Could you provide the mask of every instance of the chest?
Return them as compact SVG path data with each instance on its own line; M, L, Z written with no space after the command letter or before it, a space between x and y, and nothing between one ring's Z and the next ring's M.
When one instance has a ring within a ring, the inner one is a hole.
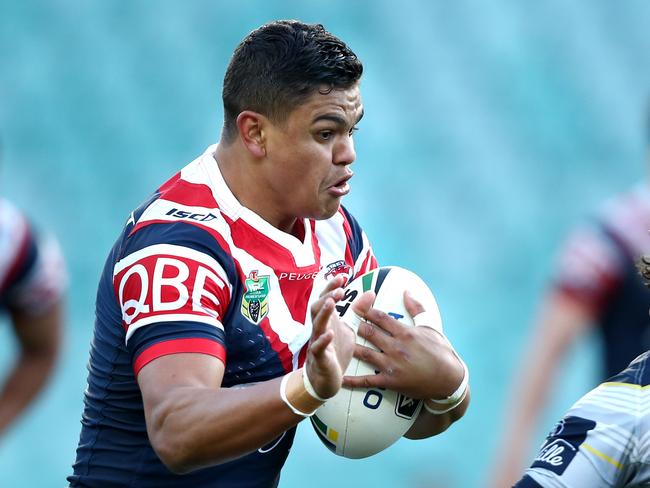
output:
M351 277L353 265L343 248L337 252L332 248L322 247L318 260L307 266L278 266L262 260L243 260L238 263L240 278L233 290L228 312L224 320L227 356L226 375L231 374L234 381L260 381L277 376L298 367L304 359L304 347L311 335L312 326L310 310L311 305L320 295L329 280L340 274Z

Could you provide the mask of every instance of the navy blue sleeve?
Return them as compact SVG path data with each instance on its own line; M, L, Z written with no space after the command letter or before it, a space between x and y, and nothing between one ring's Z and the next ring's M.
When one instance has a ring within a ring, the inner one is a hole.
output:
M152 223L128 234L129 225L124 236L124 242L119 247L119 258L114 266L112 280L113 292L121 312L122 325L125 330L127 347L131 355L135 374L151 360L164 355L185 352L194 352L212 355L225 362L226 356L223 320L228 310L233 285L238 279L233 259L209 232L197 226L185 223Z

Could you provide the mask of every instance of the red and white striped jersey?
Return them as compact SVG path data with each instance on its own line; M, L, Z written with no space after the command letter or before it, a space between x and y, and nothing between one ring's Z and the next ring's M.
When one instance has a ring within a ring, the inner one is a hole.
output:
M598 313L623 278L626 271L626 254L631 257L637 257L650 251L650 188L645 183L629 191L607 201L599 211L595 218L582 224L571 233L561 253L556 274L556 284L559 289L577 298Z
M34 314L42 313L59 300L67 284L67 277L61 252L57 242L51 237L41 240L37 240L28 221L16 207L6 199L0 199L0 307L19 310L23 313Z
M151 325L184 321L206 324L222 332L233 322L262 334L277 354L285 372L298 366L299 353L312 333L309 304L318 297L328 278L340 273L348 276L367 271L376 265L368 240L351 217L342 208L334 217L323 221L303 220L304 237L302 241L277 229L240 204L228 188L214 159L214 146L162 186L157 197L137 216L133 215L128 240L151 233L167 232L171 238L137 248L121 257L114 265L113 286L121 311L127 345L137 330ZM134 357L136 373L147 361L181 347L172 341L146 350L146 359ZM222 342L223 349L215 353L228 365L225 355L230 347L226 340ZM234 372L233 383L247 378ZM195 242L184 242L188 235L195 236ZM182 349L193 349L193 343L186 342ZM181 230L182 238L174 239L176 229ZM195 342L200 352L206 347Z
M115 479L155 479L155 486L229 486L228 480L252 480L240 486L271 486L278 475L293 438L293 429L271 449L264 449L236 461L172 479L153 451L147 438L140 393L135 379L140 368L162 355L184 352L205 353L216 357L225 363L224 387L258 382L281 376L302 364L312 327L309 307L333 276L344 273L349 279L378 266L369 243L355 219L343 207L327 221L302 220L304 239L282 232L239 203L224 181L214 157L215 145L164 184L146 203L133 212L107 261L98 292L95 334L91 352L89 386L86 393L84 418L101 420L84 423L72 483L83 482L85 486L101 485L105 465L115 466ZM141 459L143 455L149 462L125 465L125 459ZM115 454L99 461L97 455L101 451Z
M650 252L650 189L647 184L642 184L630 191L617 196L606 202L595 217L578 227L569 238L561 254L554 286L556 291L570 297L591 312L591 317L602 339L603 367L602 378L610 376L620 371L635 357L650 348L650 292L644 285L634 264L641 255Z

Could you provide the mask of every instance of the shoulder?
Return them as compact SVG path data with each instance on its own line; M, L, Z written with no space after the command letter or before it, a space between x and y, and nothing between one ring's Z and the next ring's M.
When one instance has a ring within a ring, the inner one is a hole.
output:
M127 327L137 320L153 321L161 310L173 311L177 314L195 315L193 301L209 295L213 307L222 316L236 286L240 279L236 264L231 252L228 226L214 200L208 187L187 188L187 183L177 174L157 190L153 195L131 214L109 259L110 265L105 271L106 284L111 290L109 296L115 296L121 308L128 311ZM129 308L129 304L139 304L135 309ZM176 300L171 299L175 294L181 294Z
M234 289L240 281L235 262L228 249L227 244L222 244L212 231L204 226L186 222L183 218L173 221L154 222L139 227L139 221L131 222L132 232L126 231L124 240L106 275L107 296L121 311L121 318L129 347L143 348L161 334L168 338L194 339L194 334L206 334L223 339L223 321L228 309ZM165 353L166 349L162 348L159 352Z
M631 362L625 370L607 380L603 385L621 383L621 384L639 387L645 387L650 385L650 351L647 351L640 355Z
M0 199L0 293L5 304L37 315L48 308L55 302L59 300L67 285L67 278L63 255L56 239L49 235L37 237L36 232L21 211L6 199Z
M8 200L0 199L0 294L4 294L24 278L35 265L37 256L37 248L32 229L23 214Z
M650 236L647 231L650 226L650 188L644 184L640 184L627 191L617 194L607 199L596 208L590 216L580 221L569 235L567 242L569 247L601 248L600 251L607 247L620 250L621 246L634 245L650 244Z
M647 231L650 227L650 189L647 184L639 184L629 191L616 195L605 202L601 207L595 219L608 239L612 241L621 251L627 254L636 255L646 251L650 245L650 235Z
M14 242L14 243L31 230L28 222L23 212L18 209L15 205L8 200L0 197L0 236L3 242L9 243Z
M213 194L208 178L198 158L173 176L156 190L147 200L130 214L118 244L116 262L130 256L132 261L136 256L161 255L165 254L202 260L201 254L216 260L227 268L232 268L230 229ZM228 269L230 273L235 269Z
M131 224L132 229L125 231L118 255L114 258L113 276L116 283L121 282L137 270L146 274L152 282L164 278L162 270L176 268L178 277L191 277L203 279L206 272L216 276L221 285L233 283L239 278L228 242L223 235L209 226L189 222L183 216L169 220L143 222L142 219ZM215 214L214 219L218 218Z
M555 270L555 280L567 287L589 290L600 290L616 283L619 279L624 269L625 258L617 241L615 241L602 223L597 220L593 219L579 223L569 234L556 257Z
M4 220L7 216L19 216L23 213L18 209L16 205L6 198L0 197L0 218Z

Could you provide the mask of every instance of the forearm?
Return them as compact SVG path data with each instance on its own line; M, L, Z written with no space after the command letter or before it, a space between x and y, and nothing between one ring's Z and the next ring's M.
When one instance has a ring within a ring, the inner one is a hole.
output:
M439 415L435 415L429 412L423 407L414 424L404 436L410 439L422 439L438 435L446 430L455 422L463 417L469 405L470 399L469 386L464 399L457 407L450 411Z
M0 436L6 429L26 408L41 390L52 372L57 354L34 354L23 351L14 365L5 382L0 393Z
M411 429L404 436L413 439L427 438L441 433L448 429L450 425L464 416L469 404L470 398L469 373L465 364L445 338L446 347L444 353L438 353L439 361L434 371L438 374L432 375L432 384L438 391L443 392L424 400L424 404L419 415Z
M174 472L183 473L208 466L222 463L249 453L270 442L295 425L304 418L293 413L280 397L281 377L248 387L238 388L210 388L182 386L171 390L165 400L147 415L147 427L152 444L163 462ZM287 385L288 397L296 399L301 390L302 379L298 372L293 372ZM302 395L294 406L308 412L317 408L321 403Z
M469 378L465 376L469 374L463 361L445 337L444 342L438 345L437 349L433 353L437 359L435 366L436 367L432 369L428 383L430 391L426 398L436 398L440 399L447 398L456 391L463 382L467 385Z
M16 309L9 310L13 328L20 348L16 362L7 377L0 393L0 434L20 415L41 390L53 371L58 355L60 344L62 308L62 302L57 302L44 312L36 315L32 315L24 310Z

